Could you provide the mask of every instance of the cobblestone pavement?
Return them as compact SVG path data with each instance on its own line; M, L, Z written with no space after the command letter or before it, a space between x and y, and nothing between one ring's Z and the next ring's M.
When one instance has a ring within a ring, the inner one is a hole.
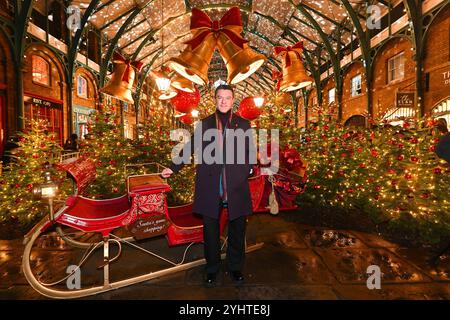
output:
M303 225L285 217L302 213L292 212L272 216L268 214L256 214L250 217L247 232L247 243L264 242L264 246L258 250L247 254L244 273L246 280L244 285L236 288L230 280L224 267L219 276L217 288L204 288L202 284L203 267L199 266L167 276L89 297L84 299L128 299L201 300L205 299L308 300L368 299L381 300L410 299L431 300L450 300L450 260L448 252L433 264L429 262L432 253L423 248L406 248L387 241L376 235L346 230L334 230ZM21 270L23 248L22 239L0 242L0 299L48 299L34 290L27 282ZM77 263L84 251L75 250L51 234L39 241L36 249L32 251L32 265L37 275L49 282L65 277L67 265ZM111 282L166 267L166 263L151 257L124 244L120 259L111 264ZM81 269L81 284L83 288L102 283L102 269L97 268L102 262L102 250L97 250ZM169 248L164 237L137 242L143 247L179 261L186 246ZM381 289L367 289L368 274L366 269L371 265L379 266L381 273ZM187 257L188 260L202 258L203 247L199 244L194 246ZM117 253L117 248L111 244L112 257Z

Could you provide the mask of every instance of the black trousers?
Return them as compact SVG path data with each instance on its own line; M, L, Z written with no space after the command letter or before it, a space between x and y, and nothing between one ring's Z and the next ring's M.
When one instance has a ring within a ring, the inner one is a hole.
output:
M245 242L246 220L246 216L243 216L228 222L228 234L226 258L227 264L228 271L241 271L243 267L245 256ZM220 268L220 222L220 215L218 219L203 216L204 255L206 260L206 265L205 269L206 273L217 273Z

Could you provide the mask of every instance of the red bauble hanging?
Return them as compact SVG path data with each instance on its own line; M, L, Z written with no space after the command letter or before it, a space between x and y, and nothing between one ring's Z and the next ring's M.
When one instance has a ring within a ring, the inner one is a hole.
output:
M257 118L261 115L262 111L262 108L260 108L256 107L253 97L246 97L241 101L237 114L246 119L251 121Z
M187 125L191 125L193 122L193 118L191 114L187 114L180 117L180 121Z
M200 104L200 93L197 87L196 87L194 92L192 93L176 89L177 93L175 97L170 100L175 110L182 113L189 113Z

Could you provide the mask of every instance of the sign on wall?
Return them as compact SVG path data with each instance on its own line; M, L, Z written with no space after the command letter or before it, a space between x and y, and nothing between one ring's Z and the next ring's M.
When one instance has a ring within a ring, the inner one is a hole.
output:
M61 104L58 104L53 102L38 98L34 97L33 96L31 100L33 104L42 106L50 108L61 109Z
M450 71L444 71L446 72L442 72L443 78L443 83L445 86L450 85Z
M405 107L408 108L414 108L415 94L415 92L397 92L396 97L396 104L397 108L401 108Z

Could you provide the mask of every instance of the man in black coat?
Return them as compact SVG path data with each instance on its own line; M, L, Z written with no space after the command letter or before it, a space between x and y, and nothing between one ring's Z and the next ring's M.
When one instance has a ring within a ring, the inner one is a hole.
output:
M221 208L226 207L228 211L227 267L233 281L237 284L243 283L244 279L242 272L245 254L245 240L246 216L252 213L252 204L248 181L253 165L256 161L256 152L251 135L250 122L234 114L231 110L234 102L234 93L232 87L227 85L221 85L216 88L215 94L216 112L203 119L196 127L194 134L186 146L190 157L196 151L197 161L193 211L203 216L204 251L206 262L206 268L205 286L210 287L215 286L217 274L220 268L220 228L219 224ZM169 169L164 169L162 175L165 179L173 173L177 173L185 163L175 164L174 158ZM186 156L186 152L181 152L182 156Z

